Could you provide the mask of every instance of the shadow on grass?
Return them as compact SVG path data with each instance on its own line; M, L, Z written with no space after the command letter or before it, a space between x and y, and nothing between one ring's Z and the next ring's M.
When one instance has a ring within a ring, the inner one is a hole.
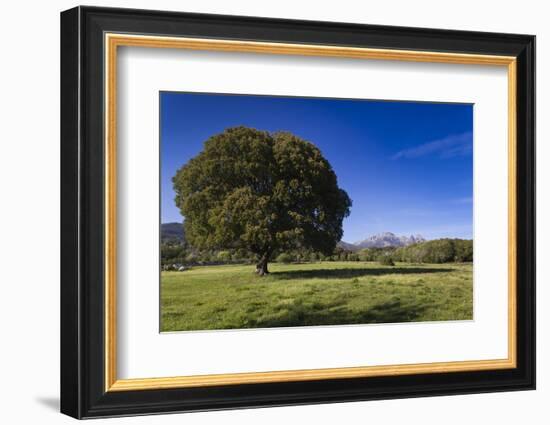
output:
M447 273L453 271L453 269L447 268L412 268L395 267L391 268L353 268L331 269L300 270L280 271L270 273L270 276L276 279L295 279L324 278L328 279L341 278L352 278L364 276L376 276L392 274L401 274L405 275L410 274Z
M404 304L399 300L391 300L386 302L381 303L362 311L354 311L345 306L345 302L339 305L308 305L301 302L296 302L279 315L265 318L252 322L252 327L258 328L325 325L361 324L415 322L425 311L428 306L417 304Z

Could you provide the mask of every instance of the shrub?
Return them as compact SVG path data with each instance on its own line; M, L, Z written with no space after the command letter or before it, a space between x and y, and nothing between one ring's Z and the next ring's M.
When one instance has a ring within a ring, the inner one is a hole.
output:
M290 254L286 253L282 252L284 253L279 254L276 259L276 262L281 263L290 263L293 261L293 257Z
M194 253L189 253L186 257L186 262L191 263L197 261L198 261L198 256Z
M378 257L378 261L381 265L390 266L395 266L393 259L388 255L380 255L382 256Z
M217 259L220 261L227 262L231 260L231 253L228 251L219 251L217 254Z

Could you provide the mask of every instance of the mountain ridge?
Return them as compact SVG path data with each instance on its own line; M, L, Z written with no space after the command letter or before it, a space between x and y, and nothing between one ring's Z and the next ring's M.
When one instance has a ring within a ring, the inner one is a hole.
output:
M185 242L185 237L184 233L183 224L178 222L172 222L168 223L161 223L160 232L160 237L162 242L172 241Z
M398 236L391 232L382 232L371 236L359 241L352 243L341 241L337 244L340 248L351 251L357 251L368 248L399 247L408 246L417 243L424 242L428 240L419 234L407 236Z

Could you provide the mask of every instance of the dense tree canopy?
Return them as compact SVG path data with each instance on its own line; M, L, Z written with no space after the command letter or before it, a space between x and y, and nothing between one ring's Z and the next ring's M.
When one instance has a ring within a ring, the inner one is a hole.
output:
M245 127L228 128L221 133L211 137L205 142L203 151L179 169L173 179L177 205L185 219L184 223L186 239L193 246L199 249L245 249L257 255L257 272L262 275L268 272L267 263L274 255L289 249L303 248L331 254L342 235L342 221L350 213L351 201L346 192L338 187L337 178L331 166L316 146L288 132L271 133Z

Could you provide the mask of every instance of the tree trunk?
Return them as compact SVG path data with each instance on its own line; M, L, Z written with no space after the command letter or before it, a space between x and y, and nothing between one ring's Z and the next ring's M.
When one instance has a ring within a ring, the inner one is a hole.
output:
M269 273L268 268L268 255L264 254L256 265L256 272L259 276L263 276Z

